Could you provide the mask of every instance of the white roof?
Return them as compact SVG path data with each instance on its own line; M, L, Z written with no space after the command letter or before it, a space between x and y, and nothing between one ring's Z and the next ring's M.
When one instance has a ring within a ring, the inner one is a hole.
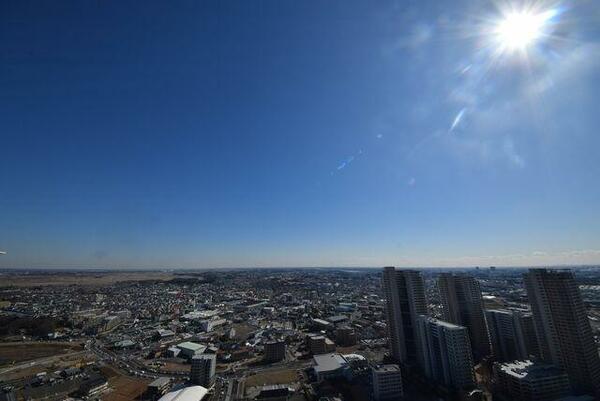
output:
M339 354L335 353L331 353L327 354L316 355L312 357L317 366L314 367L316 372L325 372L334 371L343 367L347 365L347 361Z
M367 359L363 356L358 354L344 354L343 357L348 361L353 360L357 360L364 361Z
M207 389L201 386L190 386L177 391L169 392L159 399L159 401L199 401L203 399L209 391Z
M203 352L206 348L204 345L192 342L184 342L176 345L176 347L180 349L184 349L194 351L203 350L200 352Z

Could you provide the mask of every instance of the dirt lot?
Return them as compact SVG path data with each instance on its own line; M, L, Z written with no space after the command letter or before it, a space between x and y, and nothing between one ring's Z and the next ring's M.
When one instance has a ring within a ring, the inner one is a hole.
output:
M81 351L83 348L81 344L75 343L0 343L0 366L16 363L63 354L71 352Z
M109 379L109 385L113 388L112 392L106 394L102 399L105 401L132 401L138 399L146 390L149 380L135 379L123 376L116 376Z
M263 385L284 384L293 383L298 380L298 376L296 370L280 370L278 371L270 371L250 376L246 379L245 384L246 387L263 386Z
M160 370L167 373L172 372L186 372L190 371L191 366L188 364L184 364L169 362L167 362Z

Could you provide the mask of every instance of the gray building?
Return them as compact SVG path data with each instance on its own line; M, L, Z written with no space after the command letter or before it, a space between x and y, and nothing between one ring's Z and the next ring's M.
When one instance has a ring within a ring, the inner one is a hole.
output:
M539 354L533 321L533 317L531 313L514 310L486 310L486 318L491 340L493 353L497 361L502 361L524 360Z
M465 327L457 325L427 316L420 316L417 321L420 341L421 367L426 377L447 388L460 390L472 387L475 383L474 367L468 331Z
M503 363L495 363L493 369L493 393L494 397L504 401L551 401L569 395L570 391L569 379L564 370L559 369L552 365L540 363L535 363L528 360Z
M401 371L398 365L392 364L387 365L383 365L372 368L372 381L373 397L374 401L395 401L400 399L403 395L403 391Z
M212 383L215 375L216 367L216 354L200 354L192 357L191 361L190 380L191 384L199 385L208 388Z
M600 395L600 360L585 307L573 273L569 271L563 271L540 269L531 269L524 276L524 281L531 306L542 359L564 369L568 375L572 386L576 393L584 393Z
M159 377L148 385L147 392L148 398L151 400L155 400L165 394L169 389L171 385L171 379L167 377Z
M418 316L427 314L427 306L424 281L419 271L411 270L397 270L393 267L385 267L383 274L383 289L386 301L387 326L392 357L405 366L418 366L420 358L418 354L416 324Z
M354 346L357 342L357 336L355 330L348 326L344 326L336 329L336 343L341 346Z
M196 354L202 354L206 350L206 346L204 345L192 342L182 342L184 343L177 344L175 348L180 349L179 356L185 358L189 360Z
M285 342L280 340L273 340L265 342L264 347L264 360L268 362L276 362L281 361L285 359L285 355L286 349Z
M438 279L438 287L443 308L443 320L466 327L469 331L473 356L477 362L490 354L490 340L485 319L482 296L478 281L473 277L464 274L442 273Z

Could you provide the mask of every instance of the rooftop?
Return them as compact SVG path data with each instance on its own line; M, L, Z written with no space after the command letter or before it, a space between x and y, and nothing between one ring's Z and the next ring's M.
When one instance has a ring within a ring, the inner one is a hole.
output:
M149 386L154 387L161 387L170 383L170 378L166 377L160 377L158 378L149 384Z
M177 391L169 392L159 399L159 401L199 401L203 399L209 391L207 389L201 386L190 386Z
M382 365L378 366L373 369L376 372L382 373L395 372L400 372L400 369L398 365L392 364L388 364L386 365Z
M184 343L177 344L176 348L177 347L181 349L185 349L195 351L196 351L207 348L204 345L192 342L182 342Z
M513 377L521 379L533 380L539 378L545 377L565 375L565 372L553 365L533 362L530 360L525 360L521 361L515 361L506 363L498 364L499 369L503 372Z
M344 321L348 319L348 317L344 315L335 315L327 318L326 320L332 323L336 323Z
M431 323L440 326L450 329L464 329L464 326L457 325L449 322L438 319L432 317L421 315L422 318Z
M343 367L347 365L347 361L342 355L335 353L329 353L331 354L314 355L313 359L316 365L314 369L318 372L323 372L334 371Z

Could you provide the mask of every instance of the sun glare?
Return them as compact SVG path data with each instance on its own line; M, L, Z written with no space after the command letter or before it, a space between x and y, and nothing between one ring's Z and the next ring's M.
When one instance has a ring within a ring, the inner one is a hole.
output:
M503 19L499 21L494 32L502 49L511 51L520 50L524 50L533 44L544 35L546 26L549 21L555 14L555 10L551 10L538 14L528 11L514 11L504 15Z

